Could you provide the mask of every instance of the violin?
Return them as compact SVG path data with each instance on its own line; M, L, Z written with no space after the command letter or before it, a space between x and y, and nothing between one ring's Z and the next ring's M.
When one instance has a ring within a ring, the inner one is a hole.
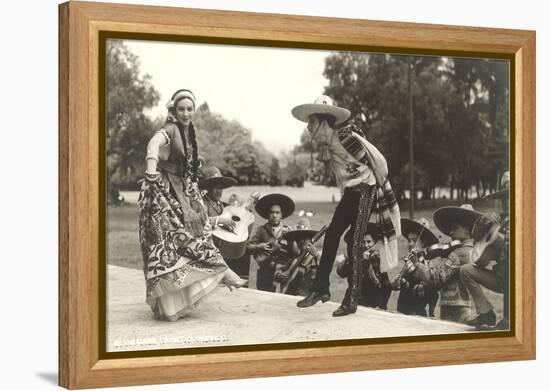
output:
M377 252L377 249L373 247L377 246L375 242L374 244L370 246L363 251L362 256L364 259L368 259L374 254Z
M458 240L453 240L447 243L437 243L421 250L416 254L420 254L425 260L430 260L439 257L447 257L451 253L458 248L462 246L462 241Z
M403 277L413 272L416 268L416 263L418 262L426 264L431 260L440 257L447 257L455 250L463 245L462 241L458 240L453 240L447 243L437 243L422 249L413 249L408 254L403 257L404 263L403 267L394 279L393 289L398 290L402 282Z

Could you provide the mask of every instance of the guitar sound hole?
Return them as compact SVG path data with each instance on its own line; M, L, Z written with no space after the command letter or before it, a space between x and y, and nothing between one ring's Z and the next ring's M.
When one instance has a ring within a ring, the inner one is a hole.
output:
M232 216L231 219L236 222L239 222L241 220L239 216Z

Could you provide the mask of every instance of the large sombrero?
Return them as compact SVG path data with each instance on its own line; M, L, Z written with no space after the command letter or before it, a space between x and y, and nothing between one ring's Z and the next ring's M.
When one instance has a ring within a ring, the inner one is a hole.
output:
M312 228L308 219L304 217L299 220L294 230L287 232L281 236L288 241L298 241L304 239L312 238L318 231L310 229Z
M365 236L368 234L372 236L375 241L377 241L382 238L382 230L380 225L378 224L372 223L368 223L367 226L366 233L365 231ZM352 229L348 230L344 236L344 241L349 244L352 239L351 230Z
M412 220L407 218L401 218L401 231L404 238L408 239L409 233L415 233L419 235L423 245L425 247L438 243L439 241L437 237L430 229L429 223L427 219L422 218L417 221Z
M450 206L448 207L443 207L436 210L433 215L433 220L438 229L447 236L450 236L450 230L451 224L457 222L466 226L471 231L477 219L482 216L482 213L474 210L471 204L464 204L459 207Z
M223 188L227 188L235 185L237 182L235 179L228 177L223 176L218 168L214 166L202 168L202 173L203 177L198 182L199 187L203 189L218 185Z
M289 197L282 194L277 193L273 193L264 196L258 200L256 204L255 209L258 214L265 219L268 219L269 215L270 208L274 205L278 205L281 207L282 215L283 219L287 217L292 214L295 208L295 204Z
M334 116L336 125L345 121L349 118L351 114L349 110L334 105L333 100L329 96L321 95L315 99L314 103L298 105L291 110L292 115L297 119L303 122L308 122L311 114L322 114Z
M499 190L484 197L486 199L495 199L499 198L506 197L509 195L509 188L510 176L509 171L505 171L507 172L504 172L501 178L500 184L500 188Z

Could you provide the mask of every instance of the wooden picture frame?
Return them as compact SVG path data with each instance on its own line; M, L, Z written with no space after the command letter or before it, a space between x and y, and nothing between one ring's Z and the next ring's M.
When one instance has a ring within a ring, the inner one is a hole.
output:
M136 385L303 374L531 359L535 357L535 32L529 31L313 17L81 2L71 2L59 5L59 326L59 385L70 389L111 386ZM427 337L379 340L358 344L303 345L277 348L229 349L225 352L166 355L162 354L106 356L100 347L104 340L99 329L106 320L100 310L106 292L100 288L102 275L100 258L105 257L102 223L105 218L100 196L106 192L101 175L100 96L104 93L99 84L101 40L105 32L124 34L141 34L150 38L161 37L165 40L192 37L195 42L239 43L285 47L344 48L405 53L493 56L511 60L511 163L513 198L511 213L513 217L511 250L513 254L511 310L512 331L496 335L478 334L465 338Z

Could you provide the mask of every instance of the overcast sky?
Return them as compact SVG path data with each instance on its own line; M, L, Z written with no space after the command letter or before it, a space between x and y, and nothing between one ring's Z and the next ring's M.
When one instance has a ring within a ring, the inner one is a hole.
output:
M152 117L165 114L165 106L174 91L181 88L191 89L195 94L199 105L206 101L212 111L219 113L229 120L235 119L251 130L253 139L258 140L275 153L290 149L299 142L299 138L305 125L292 117L290 111L294 106L304 103L312 103L316 97L322 93L327 81L322 75L324 68L324 59L331 52L316 50L268 48L225 45L156 42L125 40L126 45L141 59L141 72L150 74L154 85L161 95L159 105L153 109Z

